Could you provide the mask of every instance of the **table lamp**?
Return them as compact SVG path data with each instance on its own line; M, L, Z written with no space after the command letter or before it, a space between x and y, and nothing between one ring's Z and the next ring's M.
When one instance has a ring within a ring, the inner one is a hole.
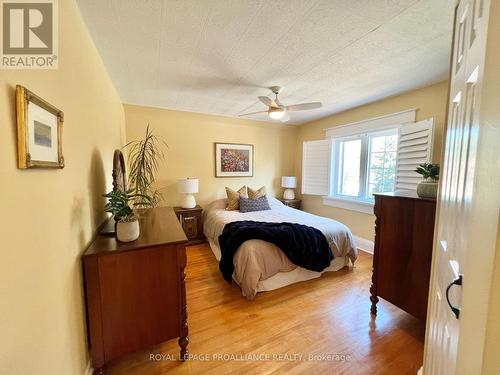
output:
M196 206L196 202L195 198L193 194L198 193L199 189L199 180L196 178L187 178L183 179L178 179L178 192L184 195L181 205L182 208L193 208Z
M296 184L297 184L295 176L282 176L282 181L281 186L285 189L283 195L283 199L290 200L296 199L295 198L295 194L293 189L296 188Z

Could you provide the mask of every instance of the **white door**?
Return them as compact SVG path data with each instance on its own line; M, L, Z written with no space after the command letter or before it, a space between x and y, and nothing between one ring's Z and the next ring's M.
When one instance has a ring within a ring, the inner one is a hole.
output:
M487 17L490 4L489 0L458 0L455 15L454 38L450 79L450 93L447 128L442 169L438 213L430 290L424 375L443 375L455 373L457 346L460 334L459 327L461 291L461 283L467 283L467 276L464 272L468 239L467 225L469 218L473 189L477 134L472 130L478 122L482 76L484 67L487 27Z

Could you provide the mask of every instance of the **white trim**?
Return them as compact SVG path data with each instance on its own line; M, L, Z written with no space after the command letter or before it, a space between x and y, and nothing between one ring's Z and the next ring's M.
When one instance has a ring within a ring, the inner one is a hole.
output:
M378 130L384 130L398 128L401 124L411 123L416 121L416 108L374 118L324 129L326 132L326 137L334 138L349 135L353 135Z
M374 242L370 240L357 236L353 235L356 245L357 249L363 251L367 253L372 254L374 253Z
M373 214L373 208L374 204L369 202L365 202L357 200L343 199L336 197L325 196L323 199L323 204L326 205L343 209L360 212L368 214Z

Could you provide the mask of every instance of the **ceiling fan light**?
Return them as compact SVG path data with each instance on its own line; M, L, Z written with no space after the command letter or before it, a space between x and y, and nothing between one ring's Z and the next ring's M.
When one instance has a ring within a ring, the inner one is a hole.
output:
M268 112L270 118L273 119L278 120L284 117L285 113L285 110L281 108L270 108Z

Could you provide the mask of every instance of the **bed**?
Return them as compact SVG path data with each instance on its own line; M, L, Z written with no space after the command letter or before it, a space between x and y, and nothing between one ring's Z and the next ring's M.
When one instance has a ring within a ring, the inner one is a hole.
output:
M204 210L204 233L217 260L221 259L221 251L219 246L218 239L226 224L230 222L248 220L266 222L287 222L307 225L319 229L325 236L334 255L334 259L329 266L321 272L311 271L294 265L277 246L271 243L256 239L247 241L240 246L233 259L234 267L233 280L240 286L243 295L248 299L253 299L258 292L273 290L294 283L320 277L323 272L337 271L349 265L353 265L357 258L358 254L351 232L345 225L334 220L300 211L286 206L275 198L268 197L269 205L272 210L242 213L238 211L225 211L226 199L219 199L209 204Z

